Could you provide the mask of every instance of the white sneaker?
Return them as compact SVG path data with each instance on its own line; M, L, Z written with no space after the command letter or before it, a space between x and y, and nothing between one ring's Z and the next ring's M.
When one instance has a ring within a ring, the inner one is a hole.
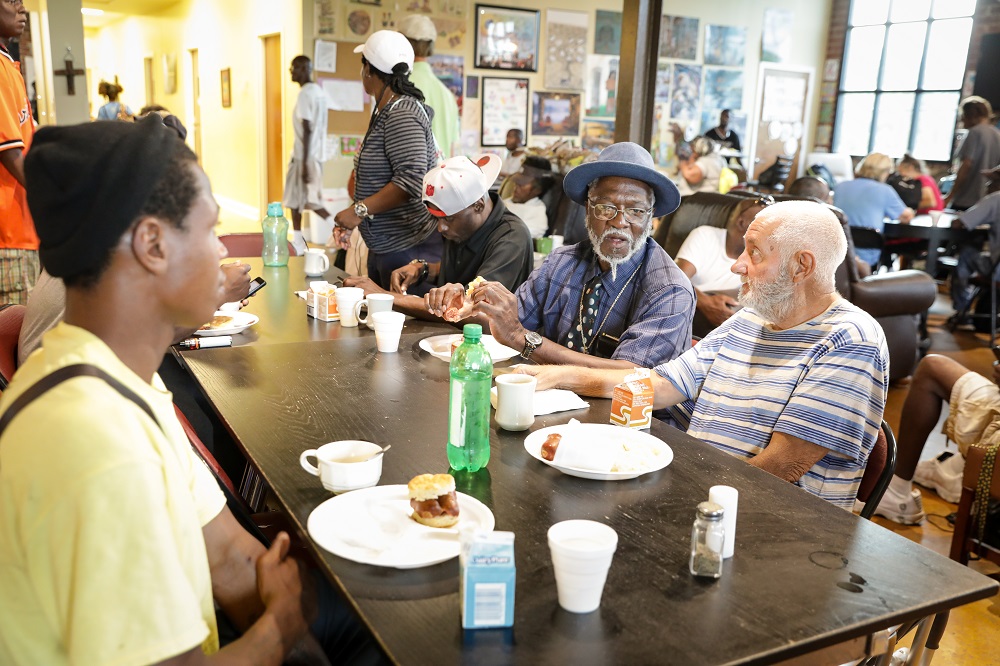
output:
M914 473L913 481L920 485L933 490L945 501L957 504L961 495L965 461L961 455L945 453L934 459L919 462Z
M302 256L308 248L306 241L302 238L298 237L293 237L292 241L292 245L295 250L298 256Z
M922 497L919 490L914 487L911 491L911 496L907 498L888 487L875 511L875 515L884 517L891 521L906 525L918 525L922 523L925 517L922 505Z

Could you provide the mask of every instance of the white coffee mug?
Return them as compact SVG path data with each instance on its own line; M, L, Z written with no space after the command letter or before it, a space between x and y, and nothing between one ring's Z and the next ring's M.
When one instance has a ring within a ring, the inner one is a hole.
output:
M534 422L534 396L537 380L534 376L523 374L512 373L498 376L495 381L497 389L497 407L495 417L498 425L508 431L521 431L530 427Z
M326 273L330 266L329 258L325 250L319 249L307 249L304 253L304 262L306 275L315 276L322 275Z
M342 327L358 327L358 321L355 312L355 306L357 302L364 298L364 293L363 289L355 287L341 287L336 290L336 299L339 315L340 313L340 322Z
M355 316L359 323L366 324L368 328L374 330L374 324L372 320L372 315L378 312L391 311L394 298L393 294L371 294L357 303L355 306ZM361 310L364 306L368 309L365 318L361 318Z
M379 481L382 469L382 456L371 457L383 448L371 442L353 440L326 443L317 449L310 449L300 454L300 464L305 471L319 477L324 487L331 492L338 493L374 486ZM309 457L316 457L318 465L314 465L309 462Z

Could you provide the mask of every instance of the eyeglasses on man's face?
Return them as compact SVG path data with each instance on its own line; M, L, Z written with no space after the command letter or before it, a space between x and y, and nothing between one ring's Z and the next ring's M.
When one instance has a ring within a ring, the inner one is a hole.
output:
M588 203L596 218L603 221L610 221L616 218L620 212L628 224L641 225L646 222L653 209L645 209L633 207L627 208L619 208L613 204L595 203L589 198Z
M774 204L775 202L774 198L768 194L761 194L753 201L753 205L756 206L767 207Z
M24 0L3 0L4 3L9 6L14 7L19 9L24 7Z

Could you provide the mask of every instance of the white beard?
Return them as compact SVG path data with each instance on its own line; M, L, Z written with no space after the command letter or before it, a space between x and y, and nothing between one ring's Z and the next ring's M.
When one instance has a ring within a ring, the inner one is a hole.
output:
M757 280L747 280L749 288L744 294L742 288L736 300L743 306L752 309L762 318L770 324L775 324L786 319L791 313L795 306L795 301L794 297L795 287L792 281L789 268L785 266L774 281L765 283Z
M612 281L616 281L616 272L617 266L629 260L641 249L649 235L651 225L647 225L641 234L631 240L628 253L622 257L612 257L604 255L601 250L601 246L604 240L610 237L616 237L629 241L629 235L621 230L613 228L607 228L599 238L594 232L590 224L587 224L588 235L595 252L599 259L609 264L612 275Z

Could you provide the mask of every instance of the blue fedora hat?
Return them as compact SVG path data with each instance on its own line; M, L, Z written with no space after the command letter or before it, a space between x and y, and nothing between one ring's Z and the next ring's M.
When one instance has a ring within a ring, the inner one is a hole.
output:
M574 201L586 207L587 186L596 179L609 176L616 176L638 180L650 186L654 192L655 200L653 215L658 217L671 213L679 206L680 196L676 186L663 174L656 170L650 153L640 145L630 142L623 142L610 145L601 152L595 161L582 164L569 171L563 182L564 192Z

